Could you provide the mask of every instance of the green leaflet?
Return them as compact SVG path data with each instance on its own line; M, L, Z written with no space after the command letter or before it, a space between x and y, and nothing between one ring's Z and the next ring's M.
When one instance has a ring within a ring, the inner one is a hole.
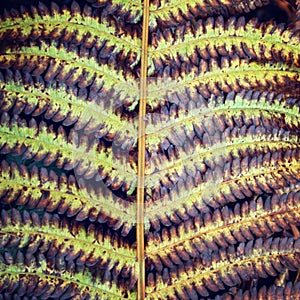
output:
M194 168L204 160L225 160L226 157L230 155L236 157L240 151L246 151L263 150L267 148L271 151L278 149L286 149L291 148L296 150L299 146L299 139L296 137L281 137L269 135L257 136L251 136L248 135L237 138L225 138L225 140L219 143L216 143L212 146L194 147L197 149L191 153L181 153L181 159L176 162L164 160L166 161L159 166L154 163L150 165L153 167L147 170L146 186L150 188L158 185L159 179L173 172L182 173L183 169L189 170L190 168L193 173Z
M93 128L101 127L99 124L106 127L110 132L114 133L117 131L126 129L128 141L130 138L134 141L136 138L136 133L134 129L136 125L132 124L128 125L128 121L122 120L121 117L115 114L113 104L108 102L112 99L103 99L104 101L99 103L98 99L92 99L95 101L88 101L75 96L71 92L67 92L62 86L60 89L48 88L44 89L40 87L31 86L26 88L20 83L13 83L15 82L6 83L2 82L0 85L0 89L5 93L3 97L4 106L13 107L15 101L21 102L31 107L30 109L38 111L43 110L45 106L49 106L47 110L57 119L59 114L62 118L67 116L76 120L77 124L88 124L88 127ZM111 106L109 110L108 106Z
M172 130L178 131L182 127L184 127L186 132L193 131L193 124L198 124L202 121L205 125L208 118L223 116L226 118L237 117L241 116L249 120L252 118L279 118L283 117L286 123L297 126L299 123L298 114L299 116L299 106L287 107L285 100L281 98L272 100L268 99L264 96L254 99L239 94L233 99L227 98L225 99L221 97L217 98L211 98L208 103L204 102L201 103L201 98L194 101L200 104L196 107L192 107L187 110L185 109L180 110L176 116L170 116L169 120L156 124L152 124L150 119L147 125L147 147L149 148L153 145L158 144L165 137L171 136Z
M300 57L299 42L299 37L295 36L290 37L290 31L282 31L282 29L270 24L263 28L257 28L255 23L248 22L245 26L241 26L236 29L233 25L235 21L233 18L224 24L224 19L218 19L215 21L211 19L205 23L199 23L196 28L189 28L185 34L184 37L180 36L180 31L174 33L174 37L170 34L165 40L162 35L160 40L158 40L156 46L151 46L149 50L149 66L154 69L153 61L166 57L176 59L177 55L183 58L187 58L198 53L204 58L208 56L216 57L221 56L234 55L237 51L240 55L243 53L245 57L258 57L262 59L273 60L273 56L279 53L286 61L290 61L298 66Z
M135 254L133 250L125 246L119 246L115 245L109 236L104 236L99 232L87 233L84 228L77 228L74 226L65 226L61 223L58 227L54 222L47 223L47 221L42 222L45 224L33 224L29 221L25 223L21 222L17 223L13 218L12 221L7 224L2 224L0 231L0 236L4 239L7 237L18 238L20 248L29 247L34 247L34 244L47 243L53 243L57 245L61 245L60 250L61 253L67 252L72 248L72 255L75 257L79 255L85 256L92 260L100 260L99 264L104 265L108 263L112 264L111 259L118 262L117 268L121 269L125 266L135 268Z
M47 283L54 287L58 285L62 284L63 287L70 286L75 286L79 291L79 295L87 293L93 297L100 297L103 299L111 299L112 296L115 299L122 299L123 295L122 291L114 285L110 283L95 282L92 275L86 272L82 274L78 273L73 274L66 272L61 276L58 276L56 272L51 269L46 267L46 261L41 266L37 267L38 266L27 267L25 271L23 265L14 265L8 266L4 264L1 264L0 268L0 274L2 279L17 283L26 280L33 282L34 277L38 277L42 283ZM136 293L129 293L130 297L134 298Z
M268 269L273 265L277 266L279 262L288 261L290 262L295 257L294 265L298 266L299 251L297 247L299 240L293 241L293 239L287 242L291 246L290 250L286 248L286 244L279 243L278 239L271 240L271 238L263 243L262 240L256 240L253 247L253 243L241 244L238 250L241 253L235 252L224 252L225 259L216 256L211 263L210 266L202 266L198 263L198 268L189 272L182 272L182 275L172 281L167 285L160 279L156 284L158 291L154 291L153 288L148 288L147 293L151 295L151 299L161 299L169 295L173 295L175 291L179 291L185 287L190 288L193 283L201 289L201 285L209 286L206 280L210 278L213 280L223 280L227 283L230 284L226 279L226 273L231 272L240 274L248 268L249 278L255 276L254 269L261 274L265 273L268 274ZM267 272L262 268L265 264ZM234 277L231 282L234 283L236 279ZM283 260L279 260L282 256Z
M41 170L39 175L37 169L30 174L25 168L19 170L14 166L10 167L2 165L0 181L0 190L4 196L7 191L10 191L6 196L8 202L10 203L17 200L24 205L29 197L33 206L41 209L44 208L50 212L56 209L60 211L67 211L67 214L73 215L80 213L82 219L87 218L92 213L97 215L103 211L115 220L118 219L127 229L132 227L134 223L134 212L135 206L132 204L126 204L124 200L114 196L106 191L90 191L83 187L78 188L73 181L69 181L63 176L59 180L55 177L51 177L51 172L48 176L46 170ZM21 196L19 191L22 191Z
M188 209L195 205L199 208L203 209L208 205L213 206L217 206L219 202L227 202L232 201L230 195L235 191L237 191L238 198L246 198L242 191L250 188L250 195L254 192L260 194L265 188L266 192L270 189L269 184L270 186L279 184L284 186L285 183L281 174L284 172L286 177L291 178L296 177L299 181L299 164L297 160L293 158L291 161L284 161L273 164L260 165L248 169L241 173L237 172L224 179L225 174L218 178L219 173L216 173L215 178L213 175L206 181L191 189L191 187L183 188L178 191L173 191L155 203L150 203L146 208L147 221L149 222L153 219L171 215L175 212Z
M103 80L105 83L105 87L109 88L113 87L118 92L118 96L122 99L127 98L134 100L138 94L138 88L136 82L128 76L124 77L123 74L106 65L99 65L95 59L96 58L87 58L79 56L77 53L69 51L62 47L58 48L54 44L48 45L44 43L40 47L34 46L21 48L17 51L13 49L7 49L7 53L0 56L0 63L8 63L16 59L20 61L21 64L25 64L27 60L33 63L38 61L39 58L44 60L45 65L50 58L62 64L64 73L67 73L73 70L74 73L71 75L75 78L79 78L83 71L86 71L86 76L85 81L93 80L94 76L96 76L95 80L100 84ZM54 68L58 68L57 64Z
M74 140L70 139L66 143L64 134L57 134L46 129L46 125L38 129L33 126L30 128L14 124L10 126L0 126L0 131L2 134L0 141L2 146L4 145L12 150L18 143L24 145L29 153L30 156L48 154L52 156L49 160L51 161L56 161L56 164L60 166L65 163L76 166L80 159L80 168L85 169L92 168L96 173L98 169L103 169L111 174L111 177L118 176L118 170L114 169L115 162L112 154L108 153L103 149L99 151L97 143L93 143L91 147L82 140L78 143L78 139L74 136ZM133 170L128 165L123 170L123 178L131 178L133 182L135 178Z
M199 248L206 248L208 243L233 244L242 241L246 237L259 232L266 231L275 232L280 230L285 225L287 229L291 224L297 224L300 212L299 201L296 196L300 189L293 187L286 195L283 190L279 190L273 198L269 197L265 204L262 198L254 199L251 203L245 202L241 205L237 203L235 207L231 212L225 211L229 216L225 218L225 213L220 210L216 210L213 215L208 214L195 219L194 223L185 224L185 222L177 229L172 230L172 236L166 235L161 238L158 236L154 239L150 239L147 244L149 249L149 257L153 258L157 255L170 255L178 248L183 247L192 251L193 244L197 242ZM209 218L216 220L214 223L205 224L204 219ZM279 205L277 201L279 197L283 199ZM282 219L289 220L289 222L281 222ZM287 199L287 194L290 199L294 198L294 201ZM184 226L190 226L189 230Z
M164 1L154 2L150 7L150 18L149 25L154 27L158 25L158 20L161 20L167 23L170 22L170 24L178 22L182 22L185 20L184 15L187 19L192 18L198 13L201 17L205 17L217 14L220 14L227 11L227 9L232 12L249 12L250 10L255 8L257 4L254 0L244 0L239 3L235 3L234 1L220 1L217 5L212 1L195 0L189 1L185 0L181 1L177 0L168 1ZM261 1L264 3L268 3L270 1Z
M82 15L80 11L73 12L65 9L61 11L57 11L53 8L53 15L43 15L35 14L32 18L28 13L25 18L10 18L1 22L0 27L0 38L9 32L11 36L18 35L25 37L29 37L33 31L37 35L50 35L54 30L56 35L63 35L65 30L71 33L76 31L76 39L81 42L85 38L84 44L92 44L95 42L100 45L105 42L107 42L109 46L113 46L115 52L123 51L127 54L132 51L137 54L136 60L139 61L139 51L136 51L141 47L139 38L132 38L129 36L118 34L118 29L104 20L100 23L98 18L86 15Z
M254 62L249 62L235 58L234 60L230 61L223 59L220 67L215 60L210 61L210 64L204 61L200 65L199 70L193 71L187 74L183 74L180 78L176 78L171 82L165 77L166 82L159 85L153 84L149 84L149 88L148 92L151 97L149 103L150 107L155 107L159 103L159 99L163 99L167 93L174 92L184 93L184 88L199 88L200 86L204 86L210 91L215 92L216 96L220 94L220 89L226 92L233 90L229 87L232 86L234 91L239 92L241 87L244 89L254 88L258 83L263 86L271 85L283 85L286 79L289 79L299 81L299 69L280 64L261 64ZM237 86L235 91L234 86Z

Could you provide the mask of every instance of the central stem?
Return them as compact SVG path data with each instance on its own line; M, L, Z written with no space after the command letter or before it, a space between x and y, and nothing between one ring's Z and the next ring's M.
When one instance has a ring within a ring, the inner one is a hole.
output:
M147 91L147 73L148 51L148 35L149 13L149 0L144 0L143 19L142 46L141 64L140 85L139 117L138 126L138 162L137 195L137 204L136 208L137 222L136 228L137 242L137 248L138 274L139 275L138 279L137 294L138 300L143 300L145 297L145 265L144 242L144 187L145 165L145 117L146 113Z

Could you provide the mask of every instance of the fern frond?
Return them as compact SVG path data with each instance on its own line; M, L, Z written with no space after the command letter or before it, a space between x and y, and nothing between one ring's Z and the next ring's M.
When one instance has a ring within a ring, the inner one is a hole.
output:
M23 165L18 166L14 163L9 165L4 161L1 166L0 185L1 199L0 204L11 204L15 203L19 206L24 205L28 206L32 208L43 209L49 213L56 211L60 214L65 214L70 217L75 217L76 220L81 221L88 219L94 222L104 223L108 222L109 226L116 230L123 226L122 231L122 235L127 235L135 222L135 205L118 197L114 196L112 192L108 190L98 188L94 191L90 189L83 184L78 185L73 175L68 177L64 174L58 175L53 171L48 171L44 168L38 169L37 167L33 168L29 171L27 167Z
M299 139L297 136L281 133L275 128L273 134L263 134L259 132L262 127L253 127L248 130L238 130L236 136L228 134L229 130L223 134L219 133L219 140L214 140L214 136L210 137L208 134L204 134L202 139L203 143L196 145L189 151L178 149L177 154L173 156L169 155L169 159L163 154L161 155L153 153L153 158L149 160L149 167L146 171L146 179L145 183L148 188L158 187L160 180L165 178L171 174L178 174L179 176L185 172L189 172L194 175L198 170L205 169L203 165L207 161L211 161L213 166L217 165L221 168L225 166L226 161L230 161L230 157L234 159L239 156L239 153L249 153L250 158L255 153L265 153L265 149L271 153L275 151L285 151L288 149L297 149L299 146ZM175 156L180 158L175 162ZM205 176L205 170L203 170L203 176ZM172 183L176 183L175 179ZM212 167L213 171L216 168ZM176 135L172 132L173 136Z
M293 35L292 31L284 29L280 26L272 24L258 26L254 20L252 20L246 23L243 18L239 19L232 18L225 22L223 18L220 17L216 19L210 18L205 21L199 20L195 26L188 26L176 28L175 32L168 31L168 33L160 34L156 34L153 43L149 50L149 65L152 70L159 64L160 60L166 62L170 61L170 64L179 66L184 61L188 62L190 58L193 64L196 65L203 59L207 59L228 56L234 57L237 53L242 58L249 58L261 61L277 61L294 64L296 66L300 67L300 51L298 46L300 41L299 36Z
M239 93L229 92L226 97L217 97L213 96L207 101L198 95L190 93L188 89L184 95L178 95L188 99L188 103L180 102L176 102L177 108L174 104L172 111L161 110L159 114L149 114L147 121L147 134L146 138L147 148L153 150L156 144L161 146L165 143L181 147L190 140L194 138L195 134L203 140L203 134L212 132L211 137L212 141L214 133L225 131L228 126L236 126L231 120L241 120L238 125L240 128L244 125L252 123L258 124L266 128L287 127L291 130L296 127L299 128L299 106L288 103L296 103L298 99L287 99L282 95L276 95L273 93L264 93L260 94L252 91ZM178 99L179 97L174 95L173 99ZM273 123L276 118L276 125ZM158 120L153 118L161 118Z
M214 251L201 259L198 260L197 264L194 268L190 267L185 270L181 268L178 278L174 277L176 272L171 270L167 276L163 276L156 274L156 280L147 286L147 293L151 299L165 299L169 296L176 294L182 297L189 297L190 293L197 296L207 296L208 290L214 291L218 291L226 286L233 286L241 282L241 279L246 280L263 277L277 273L283 272L284 268L292 270L296 270L300 267L299 246L299 241L292 238L285 238L281 239L277 238L270 238L264 241L260 239L246 243L241 243L236 249L229 247L223 251Z
M249 240L278 232L291 229L291 225L299 226L300 222L299 220L300 208L300 192L299 188L295 187L286 193L282 190L277 191L273 196L268 196L265 200L261 197L255 198L248 202L246 201L241 204L237 203L232 209L225 206L219 209L201 215L197 214L194 219L189 219L175 226L171 227L169 231L165 231L161 233L149 234L147 246L147 258L153 258L156 256L170 256L173 262L177 262L181 260L176 253L180 252L180 247L190 254L192 260L195 250L200 254L219 247L225 247Z
M75 96L72 90L68 90L67 86L62 85L53 89L52 87L46 88L40 85L27 87L20 82L8 81L10 82L0 82L0 91L2 92L0 102L2 111L9 111L12 107L15 114L20 113L23 111L27 114L31 114L37 116L43 113L46 119L50 119L56 122L62 122L62 125L70 125L76 122L75 128L84 128L84 132L94 132L99 137L104 136L110 139L114 138L114 143L117 144L125 145L124 137L115 133L118 131L127 129L127 137L126 143L133 145L136 141L135 123L128 125L128 120L122 120L121 116L116 114L114 104L109 101L112 99L106 99L105 94L102 99L101 92L95 93L90 92L87 100L82 97ZM28 74L26 81L34 81Z
M23 47L20 49L8 49L0 55L0 68L6 69L14 65L13 69L22 71L34 69L34 76L45 73L44 77L48 82L54 79L65 82L69 85L73 85L77 83L79 86L84 87L93 84L100 89L103 85L105 89L113 88L116 92L118 101L130 101L136 101L138 94L138 87L131 73L124 76L121 71L116 71L113 67L98 64L95 57L83 57L78 54L63 47L58 48L54 43L48 45L44 43L40 46Z
M78 175L82 175L88 179L98 175L102 179L106 177L108 172L113 180L118 177L118 182L121 186L127 179L130 187L135 181L135 174L129 163L129 161L122 166L121 170L117 168L118 162L112 152L102 147L96 141L89 141L87 137L80 137L75 131L71 131L68 137L62 127L56 134L51 127L47 128L46 124L41 122L38 126L33 118L28 124L23 124L21 119L15 119L9 120L8 114L3 114L1 119L0 130L1 134L0 143L5 152L9 151L28 159L33 158L36 160L42 160L46 166L54 163L60 168L67 165L69 169L74 168Z
M168 93L185 93L186 88L190 89L195 88L204 98L210 98L212 93L217 96L222 94L222 92L240 92L244 89L254 89L263 92L268 87L271 92L276 88L278 93L285 91L287 96L293 97L293 90L286 91L287 87L291 87L299 83L299 69L295 67L290 67L284 64L277 64L250 62L246 60L242 60L237 57L230 59L223 57L220 63L213 59L206 61L202 59L198 67L192 67L188 72L179 74L180 76L171 78L171 75L162 75L162 83L150 83L148 91L149 97L149 105L153 108L157 107L160 103L161 99L165 99Z
M13 256L8 252L1 253L0 260L0 276L2 280L1 291L5 292L9 286L5 283L9 282L13 283L14 288L13 291L18 292L28 293L29 297L35 296L33 291L35 289L45 296L50 293L55 297L70 297L74 296L81 297L91 296L95 299L111 299L112 296L115 299L121 299L128 296L133 297L135 293L119 287L114 283L100 279L94 276L88 271L76 273L69 271L59 272L59 270L52 269L47 266L47 262L42 254L36 258L30 255L25 255L19 250L15 256ZM28 264L24 270L24 263ZM30 285L26 284L30 281Z
M167 193L163 189L155 195L155 201L150 201L146 207L147 217L147 221L150 221L155 228L156 226L154 222L158 219L163 224L169 224L173 214L178 215L184 219L190 209L193 216L193 207L195 207L200 211L205 211L210 207L218 207L250 196L273 192L274 190L288 186L289 182L299 183L299 150L288 151L283 155L277 152L274 153L274 158L268 153L255 156L250 159L246 157L242 161L238 158L228 163L224 166L224 171L220 173L221 169L211 170L207 169L203 182L194 185L193 177L185 175L185 180L179 180L175 189ZM246 168L241 168L242 165Z
M69 262L73 261L75 265L81 265L92 266L97 264L102 268L112 269L120 275L122 268L126 268L131 276L135 276L135 270L136 266L135 259L135 251L123 241L114 240L109 231L105 232L94 225L90 225L87 230L81 225L77 223L68 224L67 220L60 220L58 215L45 213L42 217L35 213L23 212L23 215L17 210L13 209L11 212L1 211L1 217L0 221L1 227L0 231L1 243L1 247L8 251L15 249L26 250L28 254L34 254L38 251L42 251L48 260L53 249L60 245L59 252L62 255L67 253Z
M7 38L21 41L30 38L37 38L41 39L45 38L54 39L58 39L65 42L74 42L89 47L94 47L98 49L105 47L112 48L111 53L117 54L121 51L126 55L130 53L137 59L131 63L137 63L140 57L141 40L136 37L122 34L121 28L120 28L110 20L105 20L105 18L101 18L101 24L99 21L99 17L95 16L91 7L86 5L83 9L74 1L70 8L64 7L61 9L57 4L52 3L51 8L45 11L45 5L40 3L37 7L31 7L32 14L28 11L21 12L19 17L11 16L7 16L0 23L0 40Z
M300 275L300 118L300 51L299 0L144 0L86 0L42 3L26 1L31 4L18 7L10 1L2 2L0 9L0 184L0 299L162 299L280 299L286 297L299 297L299 287L296 283Z
M186 20L192 20L199 16L203 18L210 16L219 15L223 14L224 15L237 13L247 12L261 6L269 3L269 0L256 1L252 0L245 0L237 2L233 0L231 1L218 1L218 4L214 3L214 1L194 0L190 1L186 0L181 1L179 0L173 0L169 1L163 0L153 0L150 9L150 26L154 27L158 25L163 26L170 26L186 22Z

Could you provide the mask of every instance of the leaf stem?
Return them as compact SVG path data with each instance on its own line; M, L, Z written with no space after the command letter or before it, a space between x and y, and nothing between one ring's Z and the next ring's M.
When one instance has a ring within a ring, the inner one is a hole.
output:
M137 293L137 299L141 300L145 298L145 265L144 242L144 192L145 170L145 122L147 93L147 73L148 51L148 35L149 13L149 0L144 0L143 17L142 47L141 63L140 86L139 116L138 129L138 167L137 190L137 225L136 229L137 239L137 258L139 267Z

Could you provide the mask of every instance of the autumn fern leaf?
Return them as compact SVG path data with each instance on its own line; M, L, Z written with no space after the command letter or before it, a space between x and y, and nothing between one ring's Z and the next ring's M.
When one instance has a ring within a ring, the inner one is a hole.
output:
M277 0L208 1L150 0L80 0L55 3L21 0L19 5L6 0L0 7L0 299L196 299L293 299L299 297L300 243L300 146L300 72L299 1Z
M263 92L268 86L272 92L276 86L279 92L284 92L292 98L297 91L289 90L291 91L284 90L288 87L296 87L299 81L299 69L295 67L290 67L283 64L277 64L250 62L247 60L241 60L236 55L233 59L223 58L220 63L214 59L207 61L202 59L198 66L190 66L186 73L182 72L172 76L172 72L169 68L168 73L163 73L159 74L164 83L157 87L155 84L149 86L149 91L150 95L156 95L148 102L151 107L155 108L160 99L165 97L166 93L171 91L173 92L184 93L185 88L189 89L193 88L197 91L201 91L203 97L209 98L211 94L218 95L232 91L240 92L244 89L250 89L252 88ZM156 75L151 72L151 76Z
M38 294L47 297L48 293L56 297L65 297L69 298L75 295L82 298L87 297L87 294L95 299L110 299L115 298L130 297L134 298L136 294L121 289L115 284L108 281L101 282L101 277L95 278L97 277L88 271L78 272L74 274L72 271L66 271L60 277L58 271L54 271L52 267L47 267L47 262L43 254L41 254L36 258L32 255L27 254L27 258L20 250L14 257L8 252L0 256L1 265L0 266L0 275L4 282L9 282L14 283L14 290L9 289L7 284L1 284L1 289L5 294L7 290L11 290L10 293L16 293L17 295L23 293L33 297ZM25 282L31 282L30 288ZM24 269L23 264L27 264L26 270Z
M100 24L99 19L94 13L91 7L86 5L83 9L74 1L70 8L64 7L61 9L57 4L53 3L49 9L42 4L37 7L32 7L31 12L26 10L22 12L22 14L18 19L14 16L6 17L2 21L0 27L0 40L13 39L23 40L27 38L40 38L55 39L59 37L60 40L66 42L75 41L79 44L81 44L88 48L92 46L100 50L104 45L109 48L116 54L122 54L129 57L134 57L136 61L132 61L132 65L139 60L139 50L141 46L138 38L134 39L130 36L126 36L122 35L121 28L109 21L102 18Z
M258 1L248 0L244 0L239 2L231 1L220 1L217 3L213 1L201 1L197 0L189 1L186 0L182 1L177 0L167 1L158 1L154 0L156 1L152 1L150 9L150 26L160 25L165 26L170 26L191 20L195 19L195 16L199 16L203 18L214 15L222 15L220 14L228 15L228 13L233 14L237 12L240 13L248 12L253 9L269 3L269 0Z
M298 117L299 113L299 107L289 105L282 95L277 95L276 98L274 93L253 93L253 91L238 93L231 92L225 97L214 97L208 101L187 89L183 95L174 93L174 101L172 114L166 114L163 110L158 114L149 115L150 117L147 124L147 139L148 147L153 149L153 145L163 145L165 140L172 138L172 130L180 137L172 142L180 147L180 139L182 139L181 146L186 142L186 137L191 137L195 131L201 138L204 131L208 131L210 127L221 134L221 133L230 123L229 119L233 118L237 120L241 118L244 120L245 124L251 120L255 120L262 125L262 120L272 128L271 124L276 119L277 122L281 122L282 126L288 126L289 128L298 127L299 123ZM188 103L175 101L177 95L188 97ZM291 104L297 100L290 98ZM242 128L242 119L239 125ZM158 121L154 118L160 118Z
M184 270L184 266L180 267L182 273L177 280L172 280L172 274L166 276L162 275L156 275L156 281L152 282L147 291L150 295L149 299L160 299L170 297L177 294L181 297L195 298L198 292L202 296L207 295L208 290L217 291L224 289L224 284L228 286L233 286L244 280L249 280L253 278L265 277L282 272L286 267L292 270L297 270L299 267L299 240L289 239L269 238L264 241L259 239L246 243L240 243L236 249L231 246L225 250L213 251L207 255L203 254L196 261L194 270L188 266ZM152 288L156 286L155 290Z
M298 188L294 187L290 192L286 193L281 190L277 191L273 197L269 196L265 199L262 197L249 201L244 201L241 206L238 202L232 209L225 206L221 209L217 209L212 213L209 212L197 215L193 220L189 219L171 228L169 232L156 233L148 235L149 259L157 259L158 255L161 257L169 255L174 262L181 260L176 253L177 247L183 247L191 257L196 248L199 253L209 251L209 249L215 249L219 246L224 247L249 240L253 240L253 236L262 237L267 233L270 235L283 230L288 230L290 226L299 224L299 199L300 193Z
M149 222L156 228L156 222L160 222L166 226L170 225L179 218L183 220L188 217L194 217L194 215L202 211L209 211L210 207L216 208L216 207L245 199L247 196L252 197L256 194L260 195L264 193L270 193L275 189L286 186L286 181L299 182L299 165L297 162L298 158L295 158L290 161L284 161L277 166L269 169L259 165L264 163L259 161L262 156L253 159L258 165L248 171L250 173L240 176L237 174L231 177L224 179L218 177L214 177L213 172L208 171L206 176L211 176L201 184L199 183L190 191L194 184L190 175L183 174L186 178L186 182L180 180L174 189L172 193L168 194L164 191L167 189L163 187L152 195L155 201L152 205L150 201L146 209ZM286 162L291 166L291 170L282 170ZM282 171L286 171L286 174L282 175Z
M179 27L173 34L171 30L163 32L154 32L152 39L153 46L149 49L149 63L153 68L159 64L159 60L170 59L176 63L177 56L186 61L190 58L195 62L200 59L208 59L214 57L225 56L233 56L237 54L241 57L254 59L262 61L278 59L280 61L283 57L286 62L290 62L298 67L300 62L299 46L299 36L293 35L281 26L277 26L273 24L259 25L254 20L246 23L244 19L236 19L232 18L225 22L223 18L220 17L216 19L210 18L204 22L201 20L197 22L195 26L190 25L185 27Z
M49 87L49 88L42 87L41 82L33 86L27 88L20 82L11 81L6 83L0 82L0 88L4 99L1 101L2 111L9 111L14 105L14 112L18 114L24 110L24 114L32 114L36 116L43 113L47 118L57 122L63 122L63 125L71 125L72 119L78 128L84 128L85 132L91 132L95 131L100 135L101 133L107 137L112 134L115 138L116 131L128 127L128 140L131 134L132 144L135 140L134 125L127 126L128 121L122 120L120 115L116 115L113 107L109 110L108 105L112 105L111 103L99 102L99 96L95 96L87 102L83 93L81 97L75 97L76 90L68 90L67 86L62 85L58 88ZM32 78L25 79L34 82ZM123 142L116 139L115 142ZM98 120L103 120L101 124Z
M70 217L74 217L78 221L83 221L87 219L94 222L106 223L111 217L112 227L116 229L123 225L123 231L122 235L126 235L133 225L135 216L134 213L134 205L112 195L105 190L101 190L100 187L94 191L83 185L79 186L73 175L67 177L64 173L59 176L53 171L49 171L45 168L39 169L36 167L29 170L26 166L22 165L18 166L14 164L9 165L3 161L1 168L1 175L0 179L1 191L1 203L20 206L28 206L29 208L44 209L48 212L56 211L60 214L65 214Z
M47 128L45 123L40 123L38 129L34 119L30 120L28 124L24 123L22 125L22 120L6 120L6 115L2 115L0 130L1 134L0 143L5 152L10 152L19 155L26 159L30 159L33 157L37 160L43 160L45 165L50 165L54 163L59 168L63 167L70 169L74 168L76 174L82 175L86 179L93 177L99 172L99 177L105 177L105 173L109 173L113 181L118 176L118 184L122 185L126 177L129 183L134 184L135 176L133 171L128 163L122 171L124 176L122 181L122 176L119 177L118 171L113 166L118 163L114 159L112 153L106 153L106 150L96 143L89 143L88 139L78 137L76 132L70 132L68 138L62 128L58 128L58 133L54 132L51 127Z
M18 247L23 250L26 248L28 252L34 253L41 247L45 251L51 252L50 248L54 249L56 245L61 244L59 253L63 255L67 253L69 257L68 262L77 265L84 264L87 268L98 264L102 267L110 264L109 268L114 268L117 273L121 272L122 268L126 268L134 277L135 269L135 251L125 244L122 247L117 240L111 240L109 233L98 231L95 226L91 224L87 230L78 223L68 224L67 221L61 221L58 215L51 215L46 213L41 217L34 213L23 212L23 215L17 210L13 209L10 215L3 212L1 219L1 227L2 247L6 249L11 249ZM113 265L110 258L115 256L115 262ZM19 229L18 233L13 231L16 225ZM62 265L60 272L64 269ZM95 245L95 239L98 241Z
M33 73L36 76L44 72L49 65L48 74L45 79L50 80L59 72L62 82L65 78L68 84L73 84L78 83L79 85L84 87L89 85L95 81L99 86L102 82L110 87L113 85L116 90L121 93L122 97L128 96L133 98L137 96L137 88L134 80L122 76L120 72L116 72L113 68L105 65L99 66L95 58L88 58L80 57L78 53L69 51L66 49L61 47L59 48L53 44L48 45L44 43L40 47L34 46L21 48L17 51L13 49L8 49L6 53L1 55L0 66L8 68L17 61L19 66L18 70L22 70L22 66L24 66L28 69L27 61L33 64L32 67L38 66ZM131 93L131 95L124 94L125 91ZM37 61L41 64L36 65ZM60 64L64 67L60 68Z

